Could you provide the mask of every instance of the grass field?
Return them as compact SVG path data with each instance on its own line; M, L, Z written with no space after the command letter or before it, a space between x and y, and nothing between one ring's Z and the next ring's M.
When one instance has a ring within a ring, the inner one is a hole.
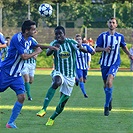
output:
M6 90L6 92L0 94L0 133L133 133L133 74L128 71L119 71L114 81L113 102L113 108L109 116L105 117L103 114L104 96L104 92L102 88L103 84L102 83L101 74L99 70L90 70L87 82L85 85L89 98L87 99L84 98L79 87L75 86L72 95L67 103L64 111L56 118L53 127L45 126L46 121L49 117L54 111L59 99L59 90L57 90L55 95L48 108L46 116L42 118L36 117L36 113L41 109L46 92L51 83L50 70L36 70L35 80L31 87L31 90L33 101L28 101L26 97L26 99L21 113L17 119L16 122L18 129L6 129L5 126L10 116L12 107L16 98L15 93L10 89Z

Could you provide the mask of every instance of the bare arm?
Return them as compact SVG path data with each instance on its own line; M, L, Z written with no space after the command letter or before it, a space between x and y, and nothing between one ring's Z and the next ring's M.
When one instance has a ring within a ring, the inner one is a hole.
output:
M104 52L110 53L111 49L109 46L105 48L100 47L96 47L95 51L97 52L101 52L106 51Z
M4 48L8 45L5 44L0 44L0 48Z
M130 53L127 47L127 46L123 47L122 46L122 50L127 54L130 59L133 59L133 57Z
M30 54L22 54L21 57L23 60L26 60L35 56L42 52L42 50L39 46L38 48L36 48L34 52Z
M94 51L90 54L93 55L97 52Z
M60 49L54 46L41 45L39 44L35 47L40 47L42 49L48 49L49 48L51 50L56 50Z
M88 53L88 51L84 48L80 46L79 49L81 51L85 53Z
M78 50L81 51L85 53L88 53L87 48L86 50L83 46L82 48L82 43L78 43L78 46L76 46L80 49Z
M46 53L47 57L48 56L52 55L54 51L49 49L48 50Z
M49 56L53 54L54 50L50 49L48 49L46 53L47 56ZM56 44L55 46L58 50L60 48L60 44Z

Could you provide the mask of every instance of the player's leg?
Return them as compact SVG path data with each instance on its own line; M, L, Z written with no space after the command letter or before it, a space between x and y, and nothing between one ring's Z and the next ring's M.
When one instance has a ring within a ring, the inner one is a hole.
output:
M88 72L88 70L83 70L83 83L84 83L84 87L87 79L87 72ZM88 98L88 96L87 93L84 95L85 98ZM85 87L84 88L85 88ZM85 89L86 90L86 89ZM86 91L85 91L86 92Z
M28 99L28 101L31 97L30 90L30 85L29 80L30 82L29 74L25 74L23 75L25 83L25 88Z
M83 79L83 70L79 69L77 69L77 75L79 79L79 85L82 92L85 98L87 98L88 97L86 93L85 87Z
M69 98L72 92L74 84L75 84L75 78L69 78L64 76L64 81L60 88L61 96L60 95L60 100L57 106L55 111L51 117L49 118L47 123L45 124L51 126L52 126L54 122L54 120L63 110L65 106L65 105Z
M106 82L106 86L104 90L105 90L105 106L104 104L105 110L104 115L107 116L109 115L109 109L110 111L109 106L112 99L112 95L113 87L112 86L114 78L113 75L110 74L110 76L109 74Z
M26 83L26 80L25 83L25 87L27 91L28 100L31 101L32 101L31 90L30 92L31 88L31 84L32 84L34 80L34 76L35 70L33 65L33 69L32 66L30 71L29 69L29 73L28 78L29 78Z
M22 73L25 83L25 88L28 99L29 101L31 99L30 90L30 82L29 84L30 80L29 74L30 70L30 64L26 63L25 63L21 73Z
M101 67L101 71L104 84L105 100L104 111L104 115L107 116L109 115L109 106L107 105L108 103L108 99L110 98L107 97L108 89L106 85L107 78L107 74L109 70L109 67L103 67L105 66Z
M52 126L54 122L54 120L64 109L65 105L69 98L70 97L64 94L62 94L60 98L59 104L57 106L55 111L50 118L49 118L47 123L45 124L48 125Z
M105 90L104 88L105 92L105 96L106 94L105 99L105 103L104 107L105 107L104 115L107 116L109 115L109 109L110 111L109 106L111 104L112 100L113 84L113 81L116 74L118 70L118 66L111 66L109 69L107 75L106 73L107 76Z
M8 122L6 125L7 128L17 128L14 122L15 122L15 121L20 113L21 110L23 106L23 103L25 99L25 91L22 77L18 77L20 78L13 79L15 80L12 82L10 86L12 90L13 89L16 93L17 97L17 101L16 101L12 110L12 113Z
M52 85L48 90L44 100L43 107L37 114L37 116L42 117L46 114L46 110L55 93L56 89L62 84L62 78L58 75L57 75L53 77L53 81Z

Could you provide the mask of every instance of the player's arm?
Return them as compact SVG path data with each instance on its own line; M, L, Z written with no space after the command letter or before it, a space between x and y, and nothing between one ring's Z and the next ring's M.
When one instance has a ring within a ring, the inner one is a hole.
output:
M42 49L49 49L55 51L53 50L57 50L60 49L54 46L41 45L39 44L35 47L40 47Z
M46 55L49 56L53 54L54 52L54 50L48 49L47 50ZM60 44L55 44L54 46L59 49L60 48Z
M92 46L88 45L87 46L88 52L92 55L93 55L97 52L95 50Z
M130 53L127 47L127 46L123 47L122 46L122 50L127 54L130 59L133 59L133 57Z
M85 53L88 53L87 49L85 49L84 46L83 48L81 43L78 43L77 46L77 48L81 51Z
M22 54L21 57L23 60L26 60L35 56L42 52L42 49L39 47L37 47L34 52L30 54L25 54L27 53Z
M8 45L5 44L0 44L0 48L4 48Z
M95 48L95 51L98 52L105 52L110 53L111 49L108 45L106 48L98 47Z
M88 53L87 49L83 48L85 47L79 46L79 50L85 53Z

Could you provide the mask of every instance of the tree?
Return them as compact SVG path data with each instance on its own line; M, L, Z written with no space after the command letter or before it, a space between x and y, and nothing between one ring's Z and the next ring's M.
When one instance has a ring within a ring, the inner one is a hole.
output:
M30 7L31 19L35 21L36 21L38 26L47 27L54 27L58 24L56 24L57 16L57 2L59 2L60 21L74 21L80 18L82 18L84 22L83 26L84 25L89 28L89 27L93 28L100 27L104 27L106 26L106 22L108 18L113 16L113 11L112 5L116 2L117 2L116 7L116 16L118 20L119 24L119 27L123 28L126 27L132 27L133 19L131 16L133 9L133 5L131 4L131 0L125 0L127 1L119 0L111 0L113 1L107 0L103 0L103 4L98 3L92 4L91 0L51 0L46 2L51 4L53 8L53 12L52 16L47 18L43 17L40 16L38 12L38 8L40 4L44 3L44 1L42 0L1 0L0 4L3 8L3 26L8 27L6 26L15 27L20 27L22 23L28 16L28 5L30 2Z

